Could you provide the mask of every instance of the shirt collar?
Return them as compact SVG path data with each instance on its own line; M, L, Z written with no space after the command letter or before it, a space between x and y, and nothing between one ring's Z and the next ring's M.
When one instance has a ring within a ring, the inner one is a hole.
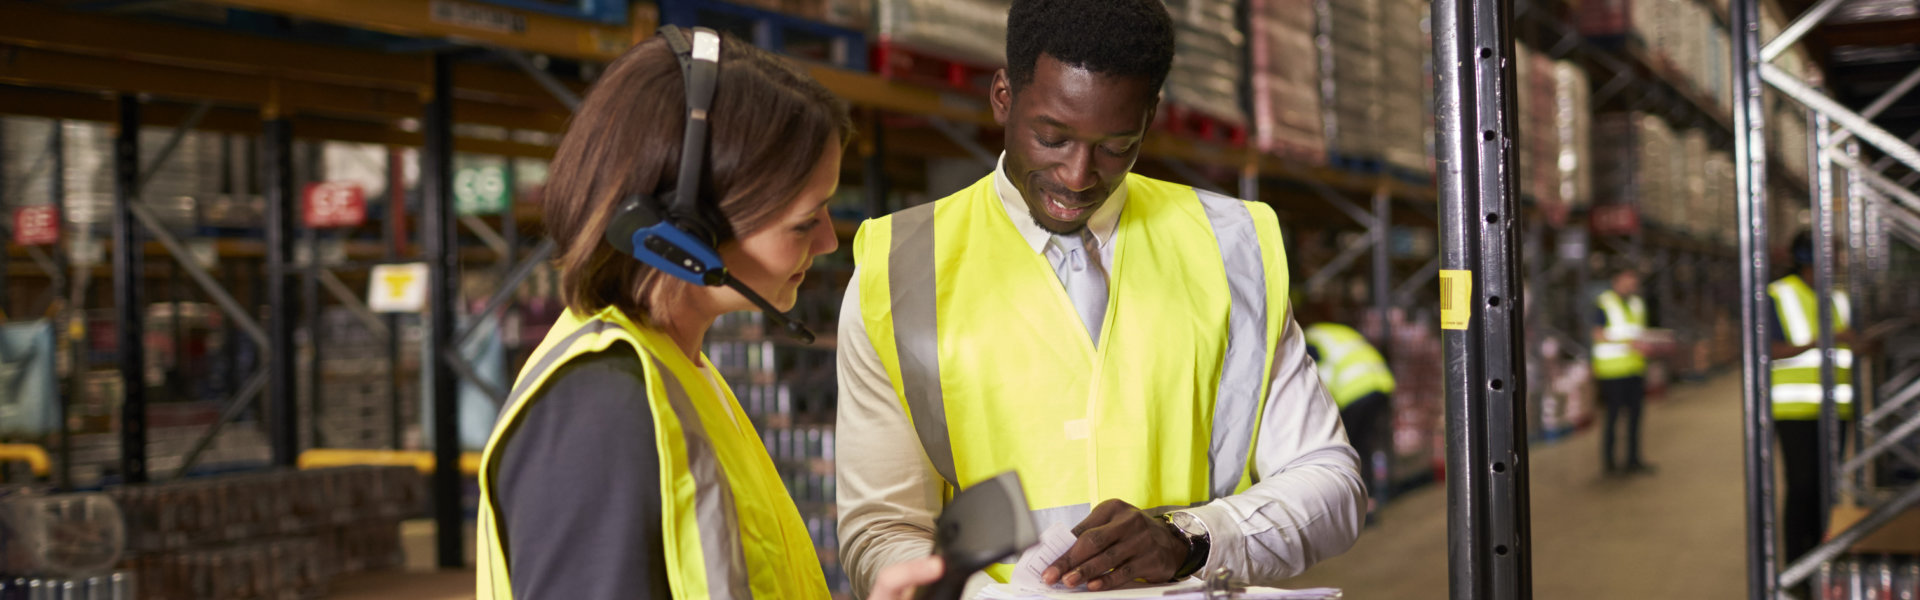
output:
M995 189L1015 228L1034 252L1041 253L1053 235L1034 221L1021 193L1012 183L1005 170L1005 153L1003 152L998 160L994 173L994 183ZM1095 211L1088 221L1087 228L1093 235L1096 243L1101 249L1110 243L1117 229L1118 220L1128 195L1128 186L1123 182L1114 191L1103 205Z

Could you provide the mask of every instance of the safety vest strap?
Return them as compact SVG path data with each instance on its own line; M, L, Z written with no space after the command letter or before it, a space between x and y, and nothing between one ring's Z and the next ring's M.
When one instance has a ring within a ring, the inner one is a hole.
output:
M716 450L682 383L676 377L663 377L670 406L680 424L685 446L688 467L696 486L694 498L700 548L705 569L708 598L746 600L752 598L745 558L735 521L736 511L734 497ZM669 369L655 358L656 372L667 373Z
M1214 232L1226 270L1230 294L1229 326L1226 352L1217 392L1210 447L1211 464L1210 487L1215 498L1231 495L1241 480L1253 442L1253 430L1257 422L1267 364L1267 284L1259 237L1250 212L1242 201L1212 192L1196 190Z
M929 203L892 214L891 241L887 274L892 297L891 314L895 330L894 341L899 357L901 385L914 427L923 449L936 471L953 489L959 487L940 382L939 350L936 323L938 291L936 287L934 203Z

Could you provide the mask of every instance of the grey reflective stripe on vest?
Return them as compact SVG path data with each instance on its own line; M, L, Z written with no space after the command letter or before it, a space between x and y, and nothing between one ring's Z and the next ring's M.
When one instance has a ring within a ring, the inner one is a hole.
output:
M689 470L696 484L695 509L709 598L742 600L752 598L744 556L740 541L733 495L714 447L695 408L681 383L671 375L666 366L655 360L656 372L666 375L661 377L672 409L683 432Z
M934 205L930 203L893 214L888 271L895 344L902 378L902 386L917 435L928 459L949 486L958 487L941 386L938 356Z
M1220 246L1230 293L1227 345L1216 395L1210 448L1211 490L1214 498L1231 495L1237 487L1248 461L1261 398L1263 378L1267 364L1267 298L1266 275L1259 237L1247 206L1240 200L1214 193L1196 190Z
M581 327L570 333L538 358L534 364L534 368L525 372L535 376L522 378L514 387L502 407L502 413L514 406L532 391L531 388L540 375L555 367L555 363L565 356L573 344L583 337L602 333L611 329L618 329L618 325L602 319L595 319L585 323Z

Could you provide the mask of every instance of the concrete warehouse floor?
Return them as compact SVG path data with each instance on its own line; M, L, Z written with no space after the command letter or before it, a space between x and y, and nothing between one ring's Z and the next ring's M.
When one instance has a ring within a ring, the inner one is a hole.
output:
M1744 536L1739 380L1735 372L1702 383L1678 385L1648 407L1643 433L1645 457L1659 469L1654 475L1620 479L1603 478L1600 471L1597 427L1531 450L1534 597L1557 600L1640 598L1744 599ZM1342 588L1351 599L1444 599L1447 595L1445 486L1429 485L1393 500L1350 553L1323 563L1288 585L1292 587L1332 586ZM472 571L432 572L432 522L408 522L409 572L370 574L337 582L328 598L339 600L402 598L453 600L473 597Z
M1530 452L1534 598L1561 600L1640 598L1736 599L1745 597L1745 549L1743 471L1739 376L1736 371L1696 384L1678 384L1646 409L1642 455L1659 470L1655 474L1622 479L1603 478L1601 474L1598 427L1591 427L1553 444L1533 447ZM1445 599L1447 595L1447 504L1445 486L1433 484L1394 499L1349 553L1323 563L1288 584L1292 587L1330 586L1345 589L1347 599Z

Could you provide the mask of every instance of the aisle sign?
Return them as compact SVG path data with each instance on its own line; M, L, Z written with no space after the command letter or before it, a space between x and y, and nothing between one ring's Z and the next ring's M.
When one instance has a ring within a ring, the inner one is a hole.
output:
M316 229L329 228L356 227L366 222L367 210L364 190L357 184L349 182L320 182L307 184L304 191L302 217L306 227Z
M419 312L424 309L427 298L428 265L424 263L407 263L377 265L372 269L367 302L370 309L376 312Z
M500 166L464 167L456 171L453 184L456 213L461 216L498 214L506 211L508 194L506 171Z
M51 204L17 208L13 216L14 243L24 246L52 245L59 241L59 224L58 213Z

